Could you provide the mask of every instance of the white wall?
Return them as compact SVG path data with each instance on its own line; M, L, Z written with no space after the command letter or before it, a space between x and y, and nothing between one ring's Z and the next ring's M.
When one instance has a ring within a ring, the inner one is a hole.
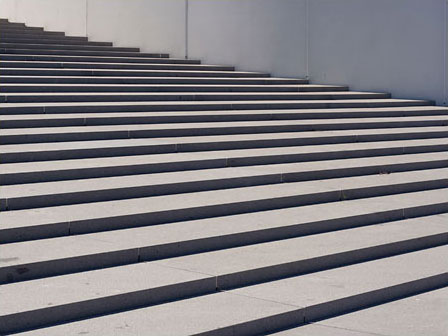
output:
M436 100L438 104L448 104L447 83L448 79L447 52L448 26L447 22L448 9L447 0L188 0L188 7L185 0L0 0L0 16L53 30L63 30L72 35L86 35L95 40L111 41L120 46L137 46L148 52L167 52L176 57L182 57L187 53L190 58L198 58L210 63L236 65L238 69L265 71L277 76L294 77L310 77L312 82L350 85L352 89L390 92L397 98L420 98Z
M239 69L270 72L278 76L297 77L306 77L306 71L306 7L306 0L247 0L229 1L189 0L188 29L188 55L193 58L200 58L207 62L236 65Z
M89 38L100 41L112 41L118 45L128 47L139 47L144 51L162 53L169 53L176 57L183 57L185 50L185 1L179 0L88 0L88 17L87 21L88 33Z
M7 18L12 22L22 22L32 26L44 27L48 30L63 31L70 35L77 36L86 36L86 0L0 0L0 17Z
M446 35L445 10L446 0L348 0L340 1L314 0L310 3L310 72L314 82L337 82L350 85L354 89L388 91L400 97L437 99L439 103L446 102L444 90L444 65L446 61L444 52Z

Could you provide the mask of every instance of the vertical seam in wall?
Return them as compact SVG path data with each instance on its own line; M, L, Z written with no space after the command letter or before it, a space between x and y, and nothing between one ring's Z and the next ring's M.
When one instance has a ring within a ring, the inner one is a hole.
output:
M305 19L305 23L306 27L305 26L306 36L306 47L305 45L306 53L306 79L310 80L308 79L310 78L309 67L309 41L310 38L309 33L309 0L306 0L305 5L305 15L306 15Z
M188 57L188 42L189 24L189 0L185 0L185 51L184 49L185 59L189 58Z
M89 0L86 0L85 7L86 5L85 10L85 36L88 37L88 12L89 4Z
M445 24L444 35L444 96L444 100L443 104L448 106L448 59L447 61L448 53L448 0L445 0L444 3L444 20Z

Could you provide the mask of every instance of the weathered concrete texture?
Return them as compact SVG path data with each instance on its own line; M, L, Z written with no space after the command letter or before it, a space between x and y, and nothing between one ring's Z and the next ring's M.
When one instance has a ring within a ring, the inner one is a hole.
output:
M0 20L0 96L0 334L17 333L52 335L189 335L193 334L249 336L278 331L341 314L447 286L446 260L448 241L448 109L435 106L430 101L393 99L388 93L352 92L346 86L309 84L307 79L273 78L262 72L235 71L232 66L206 65L197 60L173 59L162 53L140 53L133 47L116 48L107 42L97 42Z
M350 336L365 336L370 335L399 336L403 335L416 336L426 335L443 336L447 334L448 328L448 312L446 308L448 304L448 288L441 289L399 300L383 305L344 315L308 325L273 334L277 336L341 336L345 335Z
M402 293L409 294L414 293L425 278L437 277L445 268L440 261L446 257L447 247L442 247L336 269L244 288L218 294L141 309L45 329L22 335L74 335L87 332L96 335L103 333L111 334L156 335L188 335L209 332L216 335L236 335L253 334L271 331L288 318L291 323L298 323L334 313L373 302L395 299L388 287L400 284ZM381 270L382 277L372 277L372 269ZM448 280L446 273L442 282ZM224 313L223 308L228 308ZM207 308L212 310L205 312Z
M40 238L51 237L51 230L66 231L66 235L73 233L83 233L124 228L154 225L187 220L279 209L297 206L346 200L433 189L448 188L448 169L430 171L397 173L390 175L351 177L331 180L283 183L280 179L273 181L274 185L247 187L243 189L236 189L205 191L193 195L189 194L167 195L148 198L124 199L111 201L69 205L57 207L46 207L13 211L0 213L2 240L8 242L8 230L18 236L25 235L28 230L41 232ZM439 190L441 204L438 211L445 211L446 206L443 189ZM8 209L8 199L4 201L3 209ZM47 237L44 233L45 228L51 228ZM14 210L14 202L10 205Z
M445 224L446 216L432 216L424 219L404 220L381 227L375 226L297 238L171 259L166 261L144 263L32 281L0 286L0 294L4 299L0 305L0 314L5 315L17 313L30 314L29 311L53 307L53 315L58 307L68 313L63 305L69 304L81 306L83 301L110 298L103 308L83 304L85 312L89 309L91 314L99 313L98 309L115 310L136 306L142 302L148 304L161 299L160 292L167 291L166 286L172 286L172 298L182 298L189 293L205 294L230 288L318 270L354 262L368 260L373 255L380 257L409 251L439 242L441 244L448 243L448 235ZM120 302L112 297L118 294L134 293L140 297L141 302ZM153 291L152 297L143 298L143 291ZM18 299L12 296L19 292L23 294ZM38 293L33 294L34 288L42 288ZM170 294L164 293L166 299ZM205 281L193 281L201 279Z

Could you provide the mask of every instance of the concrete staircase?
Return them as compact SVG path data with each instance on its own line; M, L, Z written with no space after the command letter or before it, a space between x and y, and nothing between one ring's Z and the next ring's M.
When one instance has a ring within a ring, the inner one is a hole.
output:
M200 61L170 58L165 54L140 53L138 48L118 48L108 44L0 20L0 334L19 333L34 335L255 335L275 332L448 286L448 110L426 101L392 99L389 94L350 91L344 86L308 84L304 79L271 78L268 74L238 71L228 66L202 65Z

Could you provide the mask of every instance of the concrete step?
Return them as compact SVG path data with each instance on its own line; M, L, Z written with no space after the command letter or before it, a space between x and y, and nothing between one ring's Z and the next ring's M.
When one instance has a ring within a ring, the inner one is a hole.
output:
M114 77L118 76L133 77L229 77L260 78L269 77L269 75L267 74L251 72L229 71L212 71L178 70L131 70L109 69L64 69L14 68L0 68L0 75L11 76L82 76L109 76Z
M29 34L17 33L4 33L3 31L0 37L0 40L5 39L29 39L35 42L36 40L41 41L51 40L74 41L88 41L88 37L78 36L66 36L63 34L51 32L45 32L39 33Z
M4 25L1 27L1 31L4 32L16 32L20 33L25 32L42 32L45 30L41 27L30 27L18 26Z
M340 314L440 288L448 284L448 276L444 262L448 247L444 246L430 249L323 271L247 287L155 306L143 308L37 330L22 335L73 335L86 332L93 334L112 333L118 329L134 335L144 334L149 330L156 335L190 335L194 334L221 335L258 335ZM381 272L382 277L372 277L372 271Z
M184 92L174 93L170 92L156 93L143 93L129 92L124 95L120 93L25 93L11 93L0 95L0 103L36 103L48 102L52 103L57 102L115 102L144 101L211 101L264 100L326 100L339 99L343 100L356 99L389 99L391 94L383 93L358 92L350 91L334 92L303 92L299 93L295 92L291 93L279 92L248 92L240 93L230 92L208 93L194 93ZM203 68L207 73L209 70Z
M40 41L36 40L34 44L30 43L20 43L8 42L10 43L0 41L0 50L5 49L20 49L35 50L63 50L67 51L71 50L80 51L93 51L108 52L112 53L117 52L133 52L138 53L140 48L118 47L105 46L87 45L71 45L55 44L51 44L39 43Z
M6 43L11 44L30 44L34 45L37 43L40 45L44 45L48 44L55 45L75 45L83 47L84 46L104 46L111 47L114 45L110 42L97 42L87 41L83 39L70 39L65 37L56 38L54 37L50 39L46 39L34 36L29 38L23 37L9 37L2 34L0 37L0 44Z
M117 48L113 48L114 51L98 51L98 49L80 50L76 48L68 50L69 49L42 49L29 47L30 45L25 44L20 47L4 46L0 48L0 54L10 54L27 55L31 54L36 55L57 55L80 56L91 56L114 57L150 58L167 58L170 56L165 53L152 53L130 52L118 51Z
M9 185L31 183L92 178L97 178L143 174L181 171L231 167L232 166L247 166L242 159L241 153L229 152L223 156L213 155L209 158L205 153L201 155L171 154L158 155L154 161L150 156L131 156L125 157L71 160L47 162L17 163L3 163L0 167L0 179L3 186ZM262 165L289 162L303 162L299 165L309 166L309 161L317 160L310 165L324 165L323 160L331 160L329 164L337 164L337 159L344 159L344 154L358 159L355 160L368 160L372 156L374 160L376 155L392 155L392 160L397 160L397 165L382 167L378 172L393 171L399 167L402 159L406 161L406 155L399 151L403 148L404 152L425 153L410 155L427 158L428 162L413 165L409 164L409 169L428 168L437 168L446 166L442 155L441 163L438 158L442 153L443 144L431 141L429 144L420 142L416 144L414 139L414 143L404 143L395 148L392 143L387 143L385 147L389 147L389 152L370 146L357 146L351 151L347 151L347 146L326 146L330 153L324 154L316 150L319 154L312 156L312 146L308 156L303 152L285 152L289 155L296 155L288 161L281 157L282 151L274 159L271 154L279 153L278 149L268 154L263 151L256 162L254 155L261 151L246 151L247 155L252 156L252 164ZM235 161L235 157L228 162L226 160L226 155L240 155L240 161ZM238 142L249 141L245 138L238 136L233 141ZM185 143L177 145L181 148L195 139L186 139ZM205 142L203 147L209 150L210 142ZM134 165L123 165L123 161L131 161ZM342 173L335 167L335 177ZM326 171L327 176L332 176L330 171ZM197 143L198 151L201 147L201 143ZM35 149L31 148L31 152L38 153ZM338 149L343 151L347 153L338 153ZM224 146L217 143L214 147ZM69 169L71 164L76 169ZM327 141L333 143L332 137ZM59 149L52 148L53 153ZM368 139L368 133L363 136ZM105 150L98 147L98 151ZM58 157L55 154L55 159L65 156ZM368 172L362 170L364 175ZM263 140L258 140L263 144ZM38 155L34 159L39 159Z
M358 108L391 107L430 106L433 102L422 100L386 99L342 99L340 100L295 100L281 101L277 100L257 101L252 100L195 102L190 101L172 102L94 102L62 103L3 103L0 107L0 115L11 114L36 114L79 113L81 110L83 113L118 112L187 111L238 110L307 109ZM184 81L174 78L173 82L181 83ZM213 83L213 81L206 78L201 79L206 82ZM242 79L238 78L237 81L231 82L236 83Z
M74 204L176 194L274 184L366 175L386 174L427 169L448 168L448 152L441 153L420 154L354 159L323 161L310 163L301 163L274 165L268 165L260 167L234 167L184 172L158 173L104 178L83 179L55 182L45 182L20 185L2 185L0 192L0 210L3 211ZM430 172L436 173L437 169Z
M336 202L344 200L371 197L438 189L448 194L448 169L444 168L437 170L395 173L390 175L362 176L316 181L295 182L271 185L209 191L101 202L0 212L0 219L2 223L0 230L0 243L15 242L22 237L31 237L38 239L67 235L163 224L183 221L264 211L322 203ZM433 206L435 213L448 211L448 202Z
M3 84L0 88L0 92L22 93L23 92L50 92L54 93L63 92L333 92L348 91L348 87L340 85L297 84L251 85L216 85L212 84L206 85L199 85L185 84L181 85L165 84L154 85L144 84L86 84L82 85L74 84L16 84ZM162 59L160 60L168 61L173 59Z
M7 183L17 183L17 181L26 181L30 182L51 180L63 178L86 178L175 171L205 169L235 166L244 166L342 159L379 156L440 152L448 150L446 139L413 140L399 141L380 141L355 144L351 142L331 145L316 145L282 148L261 148L208 151L204 152L204 145L195 150L187 144L185 150L181 144L168 144L160 146L154 144L154 140L134 139L123 142L118 140L122 146L116 146L115 141L111 140L94 144L86 142L80 143L60 143L59 147L45 148L41 144L15 145L3 146L0 153L1 164L0 169L2 181L15 181ZM58 169L52 169L53 164Z
M2 33L2 36L13 35L22 36L27 38L32 37L38 38L41 36L49 36L60 37L64 37L66 36L64 32L53 31L33 30L14 29L10 28L3 28L1 29Z
M144 263L26 282L0 286L0 295L5 298L0 305L0 321L11 328L19 325L34 328L81 318L135 308L144 305L152 305L196 295L203 295L238 287L332 268L432 247L448 243L448 232L440 217L433 216L391 223L384 226L366 227L249 246L198 255L176 258L168 261ZM50 318L43 320L40 316L51 311ZM36 288L43 288L36 297L33 293ZM112 283L104 283L104 279L115 279ZM18 293L22 294L18 300L12 300ZM117 292L122 300L117 300ZM426 230L421 229L424 222ZM133 280L128 279L131 273ZM138 296L139 300L132 299Z
M423 106L420 107L361 108L345 109L323 109L275 110L208 111L168 112L129 112L121 113L117 112L108 114L98 113L56 114L34 115L36 114L0 115L0 128L53 127L77 126L113 125L151 124L170 123L215 122L250 121L287 120L326 119L403 117L448 115L448 108L436 106ZM246 86L234 86L224 87L218 86L217 90L221 88L231 90L250 89ZM268 89L276 90L277 86L255 86L256 90ZM299 85L297 90L306 92L313 89L305 86ZM159 86L160 90L175 90L176 86L169 86L165 87ZM207 90L207 86L191 86L191 90L202 89Z
M425 335L444 336L448 327L448 313L445 308L448 304L448 287L431 291L402 299L396 300L385 304L367 308L363 310L324 320L304 325L272 334L274 336L356 336L385 335L398 336L402 335L415 336ZM383 320L386 323L378 323ZM397 312L403 312L398 315ZM389 318L393 315L393 319Z
M359 118L347 119L338 119L284 120L254 121L205 123L199 123L120 125L84 126L59 128L55 127L41 128L22 128L0 129L0 141L3 145L16 144L41 143L70 142L76 141L151 138L180 137L244 134L281 133L326 131L337 130L344 130L394 128L441 127L448 126L448 116L433 116L431 117L403 117L373 118L363 119Z
M24 23L13 22L5 21L1 20L3 21L0 21L0 30L1 28L10 27L26 27Z
M2 257L2 264L0 268L0 284L9 283L123 265L164 259L232 248L335 231L415 218L424 222L427 216L436 216L441 224L445 223L448 215L446 210L447 198L446 189L442 189L329 203L204 219L127 229L90 233L79 235L80 232L54 232L51 238L39 237L38 232L29 230L0 246Z
M62 62L77 62L100 63L125 63L162 64L200 64L200 60L171 58L151 57L111 57L89 56L75 56L53 55L40 55L28 54L30 55L22 54L0 54L0 60L5 61L36 61L43 62L47 61Z
M216 85L220 84L233 85L287 85L306 84L309 82L305 79L265 78L205 78L171 77L160 77L156 78L146 77L96 77L90 76L86 77L38 76L33 76L29 77L23 76L0 76L1 83L29 83L52 84L199 84Z
M114 84L86 84L82 85L70 84L3 84L0 88L0 92L11 93L26 93L37 92L41 93L80 92L138 92L252 92L333 92L346 91L349 89L345 86L301 84L293 85L201 85L193 85L189 84L179 85L166 84L152 85Z
M36 69L40 68L51 69L92 69L96 70L103 69L120 69L143 70L185 70L189 71L196 70L221 71L233 71L236 69L231 66L211 65L193 64L150 64L128 63L115 63L97 62L93 63L83 62L52 62L30 61L8 61L0 60L0 67L7 69L8 68L32 68ZM166 59L167 62L170 59Z

